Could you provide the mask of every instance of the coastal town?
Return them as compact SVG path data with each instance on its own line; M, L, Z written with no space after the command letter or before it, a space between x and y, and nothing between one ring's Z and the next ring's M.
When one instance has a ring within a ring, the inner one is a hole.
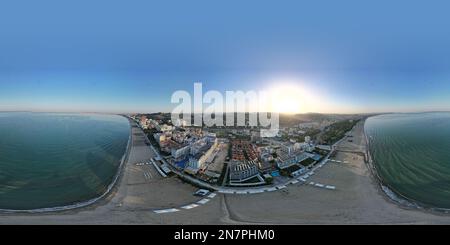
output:
M67 206L63 209L46 209L0 213L0 224L215 224L374 224L423 223L448 224L448 216L426 212L391 200L376 177L376 171L373 167L364 127L369 115L302 114L281 116L279 136L271 138L261 138L256 128L223 128L187 126L183 121L172 122L168 113L123 115L129 123L130 136L127 150L109 191L93 201Z
M324 238L360 242L339 230L337 237L321 229L314 235L304 225L450 225L450 30L450 1L156 1L0 1L0 225L51 225L57 228L75 225L102 225L153 226L129 233L98 232L93 229L78 229L64 237L83 239L113 234L127 242L160 240L201 243L238 241L262 243ZM25 235L36 242L41 236L46 243L54 239L54 231L31 234L20 227L4 242L20 240ZM386 232L376 233L371 228L366 236L386 241Z
M334 145L347 136L350 143L352 135L347 134L363 116L353 115L343 118L337 118L329 117L323 120L300 122L294 125L286 126L280 129L276 137L265 138L261 136L260 129L256 127L236 127L212 128L193 126L187 126L186 121L179 119L175 122L165 113L131 115L131 119L144 131L148 139L146 143L155 153L157 157L147 160L164 176L175 175L192 184L210 191L218 191L224 193L260 193L266 191L282 189L288 184L301 182L306 183L309 176L313 174L315 170L328 162L328 158L334 154ZM335 186L319 184L315 186L334 190Z

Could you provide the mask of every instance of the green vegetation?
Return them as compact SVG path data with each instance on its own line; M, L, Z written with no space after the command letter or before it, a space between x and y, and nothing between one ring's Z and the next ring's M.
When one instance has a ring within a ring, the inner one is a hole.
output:
M270 185L271 184L273 183L273 179L271 176L270 178L266 178L265 180L266 184Z
M327 154L331 151L321 150L323 149L317 149L317 148L313 150L313 153L316 153L322 156L324 156L329 155Z
M280 175L286 177L287 177L291 174L290 173L287 169L281 169L280 171Z
M152 135L156 133L157 133L159 132L155 129L154 128L150 129L144 129L144 133L146 133L148 135Z
M313 128L306 130L305 136L310 136L312 140L313 140L317 139L317 135L321 133L321 130L320 129L316 129ZM302 143L304 141L304 137L303 139Z
M228 162L224 162L220 177L218 178L217 182L219 185L223 185L222 184L227 177L226 175L228 166Z
M300 164L306 167L310 165L315 162L315 160L311 158L308 158L300 162Z
M301 167L296 164L294 165L293 165L285 169L289 174L290 174L301 169Z
M217 137L220 138L226 138L228 135L226 131L219 131L221 130L215 132Z
M293 165L287 168L283 169L280 170L280 175L283 176L287 177L291 175L291 173L292 173L301 169L302 168L298 165L297 164Z
M325 131L322 136L322 142L326 144L331 145L335 143L339 140L345 136L346 132L350 131L356 124L359 120L343 120L345 121L340 121L333 124L329 126L325 129Z

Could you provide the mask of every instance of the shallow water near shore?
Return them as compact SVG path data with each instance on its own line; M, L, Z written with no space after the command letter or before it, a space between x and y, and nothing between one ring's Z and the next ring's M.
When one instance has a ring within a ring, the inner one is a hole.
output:
M121 116L84 114L36 113L0 113L0 209L25 210L59 207L80 203L98 197L104 193L114 178L126 149L130 133L128 120Z
M382 179L384 184L396 193L422 206L433 208L450 209L450 112L435 112L433 113L401 114L391 114L372 117L366 121L365 130L370 142L370 150L377 170Z

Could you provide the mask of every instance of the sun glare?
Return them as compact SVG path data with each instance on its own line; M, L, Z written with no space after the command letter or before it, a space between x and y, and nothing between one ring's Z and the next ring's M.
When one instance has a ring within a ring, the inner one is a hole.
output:
M276 112L287 114L294 114L308 111L305 107L304 94L305 91L298 85L294 84L281 84L283 85L278 85L271 88L268 91L271 96L271 111Z

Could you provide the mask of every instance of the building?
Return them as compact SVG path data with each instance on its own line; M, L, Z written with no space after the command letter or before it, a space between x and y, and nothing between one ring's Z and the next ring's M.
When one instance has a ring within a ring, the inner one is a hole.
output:
M189 158L189 160L184 170L186 172L194 175L197 174L200 169L204 163L206 159L207 158L202 156L204 155L200 153L192 157L191 155Z
M166 139L165 141L160 143L161 152L162 151L171 154L172 154L172 150L175 149L181 148L181 145L174 141L170 139Z
M185 142L186 136L187 135L186 132L182 131L176 131L172 133L172 139L176 142L181 144Z
M314 146L313 144L304 142L305 143L299 143L299 149L301 149L303 151L312 152L314 150Z
M173 126L180 127L186 127L187 125L187 121L183 119L177 119L173 124L175 125Z
M173 127L169 125L165 124L159 127L161 128L159 130L162 132L172 131L173 129Z
M142 125L146 124L148 119L147 118L146 116L141 116L140 121L141 125Z
M258 168L261 173L271 173L273 171L274 167L274 163L271 162L273 161L258 161L257 164Z
M174 148L171 149L171 154L175 161L180 161L178 160L184 159L189 155L190 151L190 145L186 145L182 146Z
M258 143L262 141L261 132L260 130L252 130L251 133L251 142L256 143Z
M305 136L305 143L309 144L311 141L311 137L309 136Z
M214 136L206 136L202 138L193 143L192 142L190 154L194 156L201 152L204 152L211 148L212 146L216 147L218 144L218 139Z
M206 137L215 138L217 137L217 134L215 133L210 133L212 132L208 133L207 132Z
M217 139L212 142L207 141L207 140L201 142L207 143L205 145L201 144L200 148L196 148L196 151L192 151L192 145L190 151L191 154L189 160L186 166L185 171L189 173L194 174L199 173L197 172L205 167L205 163L210 163L214 158L214 152L218 144L218 143ZM195 152L195 154L192 154L192 152Z
M248 180L258 176L259 174L258 167L255 162L240 162L233 161L230 165L230 182L239 183L244 182Z
M279 169L285 169L290 167L300 162L305 160L311 156L312 155L305 152L299 151L295 153L288 155L282 152L278 152L278 160L277 165Z
M294 154L292 153L296 152L301 149L301 144L299 143L286 143L281 145L280 150L289 155Z
M157 133L153 135L154 138L159 145L160 145L165 141L168 139L166 138L165 134L159 133Z
M274 158L272 154L270 152L266 151L267 152L262 153L260 157L261 161L265 162L269 162L274 160Z
M314 147L320 150L331 151L331 146L329 145L317 145Z

